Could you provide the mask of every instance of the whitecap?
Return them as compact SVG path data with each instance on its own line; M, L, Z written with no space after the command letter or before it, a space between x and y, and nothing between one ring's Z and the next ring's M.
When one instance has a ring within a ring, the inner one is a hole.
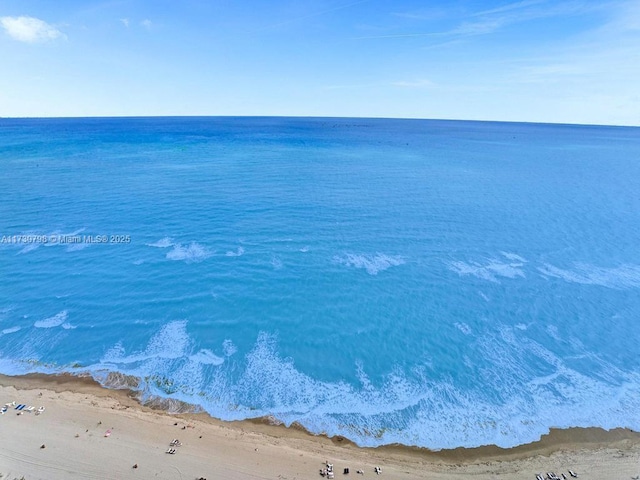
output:
M524 278L525 274L522 268L523 264L516 262L507 263L494 259L490 259L484 263L476 262L452 261L447 264L448 268L461 276L474 276L478 278L496 283L499 283L498 277L513 279L520 277Z
M183 261L187 263L199 263L210 257L212 253L208 248L195 242L193 242L187 246L183 246L182 244L174 244L173 249L166 254L167 259L175 261Z
M501 252L502 255L509 260L516 262L527 263L527 260L520 256L514 253L506 252L502 251L504 252Z
M185 356L190 344L190 339L186 329L187 321L174 321L163 326L149 341L144 350L127 355L121 341L115 345L106 353L101 361L104 363L127 364L138 362L150 359L177 359Z
M243 247L237 247L239 248L235 251L227 251L226 254L227 257L238 257L243 255L245 251Z
M156 242L148 244L146 244L147 246L159 248L166 248L174 245L173 240L169 237L164 237Z
M279 270L283 268L283 264L282 260L278 257L276 256L272 256L271 260L271 264L274 269L275 270Z
M78 327L66 322L61 325L62 328L68 330L72 329L76 329Z
M226 339L223 343L223 347L224 355L228 357L229 357L236 353L237 352L237 348L234 344L230 339Z
M347 253L343 256L334 256L333 258L334 262L349 267L353 267L359 269L363 269L370 275L375 275L392 267L405 264L404 258L400 256L392 256L380 253L376 253L375 255L362 255Z
M207 349L203 349L195 354L189 356L189 359L194 362L202 364L216 365L220 365L224 363L224 359L216 355L211 351Z
M34 323L34 327L39 328L51 328L60 326L66 322L68 314L68 311L64 310L65 311L60 312L52 317L41 320Z

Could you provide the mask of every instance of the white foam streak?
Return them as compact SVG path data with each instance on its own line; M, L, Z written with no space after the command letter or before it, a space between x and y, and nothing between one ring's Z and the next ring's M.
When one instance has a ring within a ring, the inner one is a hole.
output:
M457 322L454 324L456 328L466 335L471 335L472 331L468 324L467 324L463 322Z
M640 287L640 265L630 264L624 264L617 267L612 267L608 268L582 263L576 263L572 270L559 268L547 263L538 268L539 272L544 275L550 277L558 278L570 283L576 283L580 284L602 286L614 289L636 288Z
M182 244L174 244L173 249L166 254L167 259L175 261L183 261L186 263L198 263L203 261L212 256L213 254L208 248L195 242L193 242L184 247Z
M523 264L519 262L512 262L508 263L495 259L490 259L484 263L476 262L453 261L448 263L448 268L461 276L474 276L478 278L496 283L499 283L498 277L514 279L519 277L524 278L525 274L522 268Z
M174 245L173 240L169 237L164 237L156 242L148 244L145 244L148 246L158 248L167 248Z
M127 356L122 343L118 343L107 352L101 361L104 363L121 364L125 365L137 362L141 362L152 359L178 359L185 356L190 343L190 339L186 329L187 321L174 321L162 327L159 332L152 337L144 351L134 353Z
M16 326L8 328L2 330L2 334L9 334L14 333L22 329L20 328L22 327Z
M188 357L190 360L196 363L214 365L220 365L224 363L224 359L216 355L210 350L206 349L203 349L198 352Z
M230 357L236 353L238 349L230 339L226 339L223 343L223 348L224 354L226 357Z
M380 253L373 255L346 253L342 256L334 256L333 260L335 263L359 269L363 269L370 275L375 275L392 267L405 264L404 258L400 256L391 256Z
M506 258L514 262L527 263L527 260L520 256L514 253L506 252L499 252Z
M242 247L237 247L239 248L235 251L227 251L226 254L227 257L238 257L242 256L245 252L244 248Z
M65 309L65 311L60 312L52 317L41 320L34 323L34 327L39 328L52 328L60 326L64 324L67 319L68 313Z
M19 251L18 254L25 254L35 250L39 248L41 244L37 243L31 243L26 246Z

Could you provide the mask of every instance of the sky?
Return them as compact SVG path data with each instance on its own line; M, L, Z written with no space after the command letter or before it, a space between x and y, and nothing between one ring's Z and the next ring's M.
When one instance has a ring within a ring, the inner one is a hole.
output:
M589 124L640 125L640 0L222 0L0 0L0 117L205 115L384 117L512 121Z

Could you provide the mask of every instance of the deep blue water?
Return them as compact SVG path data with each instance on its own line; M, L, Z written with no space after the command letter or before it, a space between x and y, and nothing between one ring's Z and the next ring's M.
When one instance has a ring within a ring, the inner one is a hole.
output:
M640 128L407 120L251 118L131 118L127 119L0 119L0 373L88 372L101 379L112 370L141 378L144 395L168 396L199 405L217 418L232 419L272 415L288 424L296 420L314 432L345 435L363 446L394 442L435 448L492 444L511 446L536 440L551 427L588 426L640 428Z

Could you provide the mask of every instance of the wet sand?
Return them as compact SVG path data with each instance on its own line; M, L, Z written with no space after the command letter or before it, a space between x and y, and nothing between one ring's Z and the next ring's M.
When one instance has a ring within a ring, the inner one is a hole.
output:
M401 446L361 448L345 439L311 435L302 428L271 425L267 419L236 422L222 422L201 413L172 414L139 404L130 391L105 389L91 379L68 376L29 375L20 377L0 376L0 405L10 402L45 408L42 413L18 411L11 405L0 419L0 428L4 442L0 455L0 472L5 478L46 479L199 479L288 479L321 478L319 472L327 460L334 465L336 478L362 477L355 472L362 469L365 477L396 479L428 478L437 480L514 478L535 480L535 473L554 472L568 476L571 468L582 478L613 480L628 479L640 474L640 434L626 429L607 431L597 428L553 430L538 442L509 449L495 447L463 448L433 452L426 449ZM172 439L180 440L181 446L169 447ZM378 465L383 469L379 477L373 469ZM342 475L345 467L351 469L348 476ZM175 448L175 454L165 453L170 448Z

